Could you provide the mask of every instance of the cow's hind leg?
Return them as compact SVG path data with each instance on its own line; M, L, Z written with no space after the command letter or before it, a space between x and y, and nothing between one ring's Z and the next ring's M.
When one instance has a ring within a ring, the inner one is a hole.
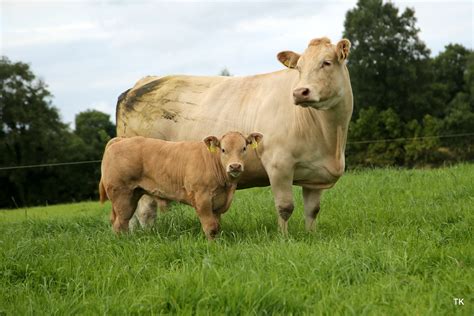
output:
M309 232L314 230L314 223L317 216L320 210L320 201L322 193L322 189L311 189L303 187L303 198L304 204L305 224L306 228Z
M145 194L139 199L135 214L131 220L129 226L131 230L136 229L139 225L143 228L147 229L153 227L157 216L157 201L151 196Z

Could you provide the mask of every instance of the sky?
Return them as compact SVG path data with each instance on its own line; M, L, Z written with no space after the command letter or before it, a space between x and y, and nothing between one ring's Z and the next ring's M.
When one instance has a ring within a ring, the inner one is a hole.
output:
M52 104L58 108L64 122L73 124L75 115L88 109L96 109L110 114L113 122L117 97L141 78L148 75L188 74L195 75L217 75L225 66L232 75L242 76L279 70L283 67L276 59L276 54L283 50L303 51L311 38L326 36L336 43L342 36L345 13L356 6L356 1L176 1L118 0L114 1L70 0L13 0L0 0L0 54L8 57L12 62L21 61L30 64L32 71L45 82L53 95ZM420 36L435 57L448 43L459 43L468 48L473 49L474 6L472 1L391 1L403 11L408 6L415 9Z

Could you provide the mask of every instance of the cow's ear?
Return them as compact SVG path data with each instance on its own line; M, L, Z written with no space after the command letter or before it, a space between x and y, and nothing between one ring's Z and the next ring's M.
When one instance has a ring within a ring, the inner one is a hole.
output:
M339 62L340 61L346 60L349 54L351 45L350 41L346 39L343 39L339 41L336 46L336 51Z
M208 149L211 153L217 152L217 148L220 146L220 142L218 138L214 136L207 136L203 141L206 145Z
M295 68L300 57L300 55L294 52L290 51L283 51L279 53L278 53L277 57L280 62L285 66L289 68L294 69Z
M261 141L263 137L264 136L260 133L256 132L252 133L246 138L246 143L248 144L252 144L252 146L254 149L258 147L258 145Z

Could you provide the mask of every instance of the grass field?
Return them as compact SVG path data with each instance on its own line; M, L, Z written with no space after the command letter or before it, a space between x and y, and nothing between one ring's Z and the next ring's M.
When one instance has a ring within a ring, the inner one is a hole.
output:
M315 233L305 233L300 188L295 188L296 209L289 223L289 238L284 238L278 233L271 192L268 187L239 191L229 212L223 216L222 233L216 242L208 242L201 231L198 220L191 208L175 204L170 212L159 215L155 230L117 237L112 233L108 219L110 205L93 202L5 211L0 211L0 315L41 314L159 314L164 313L220 315L224 314L399 315L474 315L474 253L473 233L474 217L474 165L459 165L451 168L431 170L373 170L347 173L334 188L324 194ZM464 305L455 305L454 298L462 298Z

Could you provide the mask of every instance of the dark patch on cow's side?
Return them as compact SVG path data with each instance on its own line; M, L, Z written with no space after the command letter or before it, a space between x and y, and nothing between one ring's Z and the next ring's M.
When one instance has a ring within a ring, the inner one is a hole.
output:
M125 98L127 94L131 89L130 87L129 89L128 89L119 95L117 103L117 105Z
M126 98L127 94L131 89L132 88L128 89L119 95L116 106L116 125L118 125L118 120L119 108L122 101Z
M169 120L171 120L175 122L177 122L177 117L178 113L174 112L166 111L168 110L163 110L162 118Z
M137 99L150 92L156 89L161 85L165 83L172 78L168 77L163 77L165 78L160 78L152 81L130 92L126 97L126 99L123 104L124 105L124 109L128 111L133 110L134 105L137 100Z

